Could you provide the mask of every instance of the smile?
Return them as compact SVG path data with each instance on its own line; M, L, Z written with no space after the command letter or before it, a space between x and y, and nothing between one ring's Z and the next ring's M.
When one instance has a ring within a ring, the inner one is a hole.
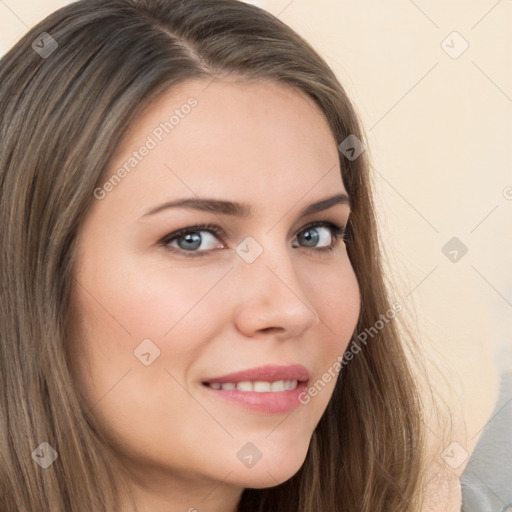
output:
M202 387L210 398L221 403L232 405L237 405L245 409L264 414L280 414L287 413L301 405L299 397L307 388L307 384L310 378L310 373L307 368L299 364L284 365L274 364L267 365L210 377L202 381Z
M298 380L280 380L272 382L264 381L244 381L236 383L232 382L220 383L214 382L210 383L206 383L207 386L217 390L236 390L244 392L257 392L261 393L266 392L281 392L295 389L298 384Z

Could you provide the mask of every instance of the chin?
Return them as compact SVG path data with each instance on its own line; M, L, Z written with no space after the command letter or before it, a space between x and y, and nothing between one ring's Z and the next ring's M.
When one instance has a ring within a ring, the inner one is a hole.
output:
M293 477L300 469L303 465L307 454L307 443L305 449L296 446L285 454L281 449L279 453L273 453L266 457L263 457L251 467L243 468L239 468L231 475L230 479L240 487L260 489L274 487L283 483Z

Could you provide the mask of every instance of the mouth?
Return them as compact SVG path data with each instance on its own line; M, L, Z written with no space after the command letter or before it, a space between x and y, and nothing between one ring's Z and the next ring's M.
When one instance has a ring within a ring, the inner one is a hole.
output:
M265 392L279 392L293 390L297 388L299 381L297 380L281 380L277 381L252 381L230 382L223 383L215 382L206 382L202 385L219 390L236 390L244 392L256 392L260 393ZM305 382L304 380L299 382Z
M220 400L238 404L246 409L266 414L276 414L288 412L300 405L299 395L306 390L309 379L309 372L303 365L278 366L274 364L212 378L201 382L211 395Z

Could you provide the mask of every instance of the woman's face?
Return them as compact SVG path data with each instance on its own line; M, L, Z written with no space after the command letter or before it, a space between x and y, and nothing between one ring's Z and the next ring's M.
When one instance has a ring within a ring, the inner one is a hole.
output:
M308 227L311 223L324 221L344 228L350 215L348 203L331 201L307 214L302 211L346 192L341 178L337 145L323 116L311 100L294 89L268 82L225 81L183 83L155 99L131 126L110 162L79 236L77 258L74 263L76 317L74 324L72 355L82 393L104 433L128 467L148 488L165 482L166 488L205 488L195 494L198 503L219 484L236 488L273 486L294 476L304 461L313 432L329 402L336 380L321 377L333 369L349 343L359 315L359 289L346 249L329 225ZM173 208L165 203L183 200L190 202ZM317 393L305 392L320 380ZM206 224L219 227L214 229L189 227ZM233 376L229 374L254 370L253 374ZM171 235L187 227L190 233ZM246 205L240 211L232 203Z

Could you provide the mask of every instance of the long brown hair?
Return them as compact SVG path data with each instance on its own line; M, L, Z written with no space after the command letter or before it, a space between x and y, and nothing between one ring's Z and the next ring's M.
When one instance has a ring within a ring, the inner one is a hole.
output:
M271 80L292 86L308 94L321 109L338 144L350 135L365 140L356 112L334 73L312 47L283 22L262 9L234 0L82 0L61 8L30 30L0 61L0 201L1 244L0 415L0 495L2 511L107 512L118 510L114 457L95 428L77 390L69 363L68 344L75 241L102 173L131 120L157 95L183 80L229 76ZM343 182L351 200L351 216L347 231L347 250L361 289L361 314L348 351L358 352L342 369L331 400L314 433L304 465L291 479L273 488L244 490L239 508L241 512L357 512L409 512L417 510L423 446L418 392L399 328L394 320L382 322L382 315L392 309L392 301L384 278L371 185L370 167L366 151L354 159L339 151ZM50 456L45 441L59 456L46 470L34 462L37 455ZM373 328L372 335L361 344L361 335Z

